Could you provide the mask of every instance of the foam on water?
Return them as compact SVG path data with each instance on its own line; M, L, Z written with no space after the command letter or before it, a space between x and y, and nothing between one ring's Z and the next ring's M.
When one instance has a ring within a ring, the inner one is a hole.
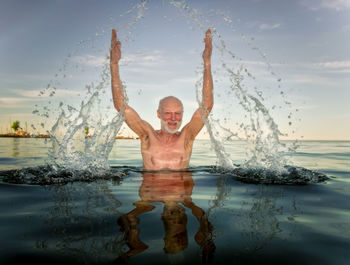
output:
M192 22L201 32L205 32L206 28L211 28L214 47L219 53L221 64L215 72L224 75L229 81L229 86L224 95L227 102L226 107L232 107L234 101L238 101L236 108L241 107L247 120L238 125L238 129L233 129L232 126L223 125L225 120L230 120L229 110L227 116L220 120L214 117L215 113L205 120L205 124L218 160L216 170L232 176L243 181L258 183L287 183L295 181L301 176L305 181L318 182L309 171L289 166L284 154L293 151L295 146L289 147L280 142L280 136L284 135L280 130L269 110L263 103L263 91L256 86L259 82L252 72L239 60L211 21L198 10L191 7L184 1L177 1L169 0L168 4L180 12L187 20ZM52 145L49 154L48 166L38 168L37 173L48 171L57 176L70 176L69 181L80 180L86 177L88 172L92 176L109 174L108 157L124 119L122 112L110 118L100 112L102 94L110 90L109 57L105 56L98 86L93 84L87 86L86 98L79 107L73 107L68 104L60 103L58 117L52 128L48 131ZM118 27L115 23L110 27L117 28L119 32L127 32L127 37L122 40L124 46L130 41L133 29L143 17L147 7L147 1L141 1L120 16L132 16L127 24ZM235 139L246 140L246 160L238 167L234 164L230 154L224 149L224 143ZM271 65L258 47L252 47L253 51L257 52L270 73L276 81L276 86L280 89L280 78L276 77ZM202 65L197 72L199 77L195 85L198 103L201 107ZM33 111L41 117L52 118L53 114L49 106L45 106L40 110ZM54 97L57 85L61 82L51 82L40 94L50 93L50 97ZM234 31L232 27L233 19L219 10L215 14ZM70 53L60 72L64 79L67 75L66 70L69 64ZM34 174L28 170L22 172L25 176L20 177L26 183L29 176ZM243 40L252 46L252 40L240 35ZM80 47L93 40L79 42ZM48 183L54 182L53 178L49 178ZM102 35L109 31L102 30ZM97 39L101 34L96 34ZM233 61L236 65L232 66Z
M85 169L75 169L71 167L64 167L52 165L46 165L42 166L32 167L13 170L0 171L0 179L5 182L17 184L44 185L61 184L65 184L71 182L91 182L95 181L99 179L103 179L114 180L119 182L123 177L127 175L128 169L123 169L117 170L107 169L91 170L91 168Z
M128 177L131 172L135 172L142 173L142 168L138 167L114 167L107 169L91 170L91 168L81 169L74 169L71 167L58 167L54 165L43 165L45 166L32 167L12 170L0 171L0 180L5 182L19 184L41 185L64 184L71 182L92 182L101 179L117 181L122 181L123 178ZM232 178L238 181L246 183L255 184L294 185L304 185L314 183L320 183L330 179L327 176L321 173L303 168L299 167L285 166L285 170L281 173L274 170L263 168L249 168L237 166L233 169L224 171L222 167L212 166L196 167L190 169L194 174L203 172L215 176L219 176L218 181L218 190L217 199L213 201L213 208L219 207L219 205L223 200L223 196L225 196L225 191L228 187L226 183L227 178Z

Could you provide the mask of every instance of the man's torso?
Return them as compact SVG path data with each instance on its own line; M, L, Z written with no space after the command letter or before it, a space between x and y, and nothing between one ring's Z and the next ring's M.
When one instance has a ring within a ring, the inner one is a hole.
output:
M143 165L144 169L149 170L159 170L163 169L178 170L185 169L188 167L191 154L192 150L193 140L186 139L186 132L182 131L174 134L170 141L165 141L165 138L161 137L159 131L152 130L145 138L141 138L141 151L143 159Z

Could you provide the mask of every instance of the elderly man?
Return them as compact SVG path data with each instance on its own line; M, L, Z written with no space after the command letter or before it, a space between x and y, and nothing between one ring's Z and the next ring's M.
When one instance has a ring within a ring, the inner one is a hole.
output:
M180 100L172 96L166 97L160 100L157 115L161 122L161 130L156 130L147 122L141 119L136 111L126 104L125 97L125 93L119 75L119 61L121 57L121 44L117 39L116 31L113 28L110 55L111 83L114 105L118 112L124 110L125 120L127 124L139 137L141 141L141 151L143 159L143 166L145 170L180 170L188 168L194 140L204 125L203 119L207 118L213 106L213 84L211 70L211 61L212 45L211 32L208 28L204 41L206 45L202 56L204 63L203 88L202 95L202 104L194 113L189 123L184 126L181 131L178 131L181 125L183 114L183 106Z

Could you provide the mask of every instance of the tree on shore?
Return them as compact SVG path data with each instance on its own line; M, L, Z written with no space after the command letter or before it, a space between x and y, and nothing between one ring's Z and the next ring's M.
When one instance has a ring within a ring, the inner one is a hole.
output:
M11 127L14 131L16 133L20 128L20 122L17 120L13 122L11 126Z

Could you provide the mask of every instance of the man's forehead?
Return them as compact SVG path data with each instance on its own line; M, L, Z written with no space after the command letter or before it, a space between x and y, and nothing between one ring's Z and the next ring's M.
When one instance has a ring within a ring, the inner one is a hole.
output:
M183 105L163 105L161 109L162 112L181 112L183 111L182 106Z
M182 110L182 104L178 99L174 98L169 98L165 99L162 103L162 109L169 108L181 108Z

